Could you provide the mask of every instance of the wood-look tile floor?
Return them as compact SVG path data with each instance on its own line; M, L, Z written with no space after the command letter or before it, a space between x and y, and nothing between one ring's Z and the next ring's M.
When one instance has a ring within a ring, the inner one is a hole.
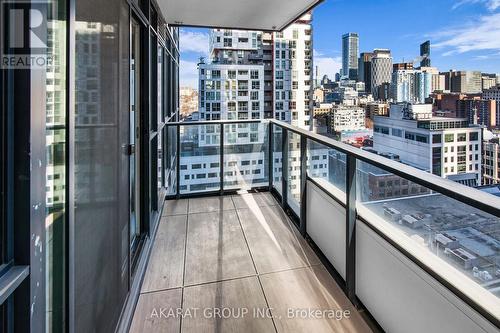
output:
M372 332L362 315L354 308L304 239L299 234L270 193L265 192L230 196L175 200L166 202L156 236L130 331L134 333L166 332Z

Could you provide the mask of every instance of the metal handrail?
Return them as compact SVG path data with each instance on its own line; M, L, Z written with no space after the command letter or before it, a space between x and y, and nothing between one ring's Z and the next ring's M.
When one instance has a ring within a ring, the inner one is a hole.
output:
M492 195L458 183L392 160L329 138L274 119L270 119L262 120L259 119L255 120L231 120L209 121L177 122L167 123L166 126L183 126L206 125L247 123L271 123L279 127L297 134L318 143L367 163L408 180L422 186L468 205L475 207L497 217L500 217L500 199Z
M281 144L282 153L281 204L284 209L290 211L288 199L288 132L294 133L300 136L300 184L301 189L300 212L294 212L299 222L299 230L303 236L307 236L306 190L307 174L307 140L323 145L346 155L346 200L345 204L346 214L346 274L344 291L353 304L359 304L356 295L356 259L355 232L357 220L366 221L362 216L358 215L356 202L357 192L357 160L362 161L394 174L419 185L500 218L500 199L492 195L437 176L415 168L329 138L274 119L256 120L231 120L209 121L177 122L166 123L165 126L173 126L177 128L177 152L181 150L180 131L181 126L210 125L220 125L221 136L220 145L220 189L217 193L224 194L223 168L224 154L224 125L229 124L252 123L259 123L268 124L269 146L267 147L270 160L269 171L269 190L274 189L273 176L274 130L280 127L282 131ZM446 279L401 247L390 238L369 223L365 223L410 260L416 264L433 277L460 299L470 306L497 327L500 328L500 320L490 309L482 306L472 297L448 282ZM177 197L180 198L180 159L177 157Z

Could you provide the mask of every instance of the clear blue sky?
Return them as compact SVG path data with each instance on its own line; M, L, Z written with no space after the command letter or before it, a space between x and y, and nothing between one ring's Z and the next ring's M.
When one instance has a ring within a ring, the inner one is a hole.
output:
M432 42L431 64L443 71L450 69L471 70L480 70L484 72L500 73L500 0L325 0L313 13L315 64L319 66L320 74L327 74L331 76L340 69L341 35L347 32L357 32L360 36L360 52L373 50L375 48L390 48L395 61L412 60L418 56L420 43L428 39ZM196 59L208 51L207 29L181 29L181 84L196 86Z

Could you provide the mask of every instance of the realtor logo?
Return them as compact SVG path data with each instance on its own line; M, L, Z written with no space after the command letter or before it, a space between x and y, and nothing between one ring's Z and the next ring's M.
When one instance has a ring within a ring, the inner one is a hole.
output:
M48 56L47 36L49 31L48 12L50 9L50 1L45 0L41 1L12 0L3 1L0 10L0 22L6 22L0 26L0 57L0 67L21 69L32 68L45 68L51 64L52 58Z

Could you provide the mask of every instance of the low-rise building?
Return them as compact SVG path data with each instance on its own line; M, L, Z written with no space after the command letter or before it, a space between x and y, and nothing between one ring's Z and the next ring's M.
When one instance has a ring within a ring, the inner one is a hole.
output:
M355 106L333 105L329 115L329 119L330 129L332 133L340 133L346 131L353 131L358 130L365 129L365 111L363 108Z
M456 181L469 186L477 186L481 184L482 178L481 174L482 128L478 126L471 126L466 118L455 118L433 117L432 112L432 105L428 104L413 105L408 103L391 104L390 117L380 116L375 116L374 129L374 151L392 153L399 156L402 162L417 166L423 169L430 170L433 174Z

